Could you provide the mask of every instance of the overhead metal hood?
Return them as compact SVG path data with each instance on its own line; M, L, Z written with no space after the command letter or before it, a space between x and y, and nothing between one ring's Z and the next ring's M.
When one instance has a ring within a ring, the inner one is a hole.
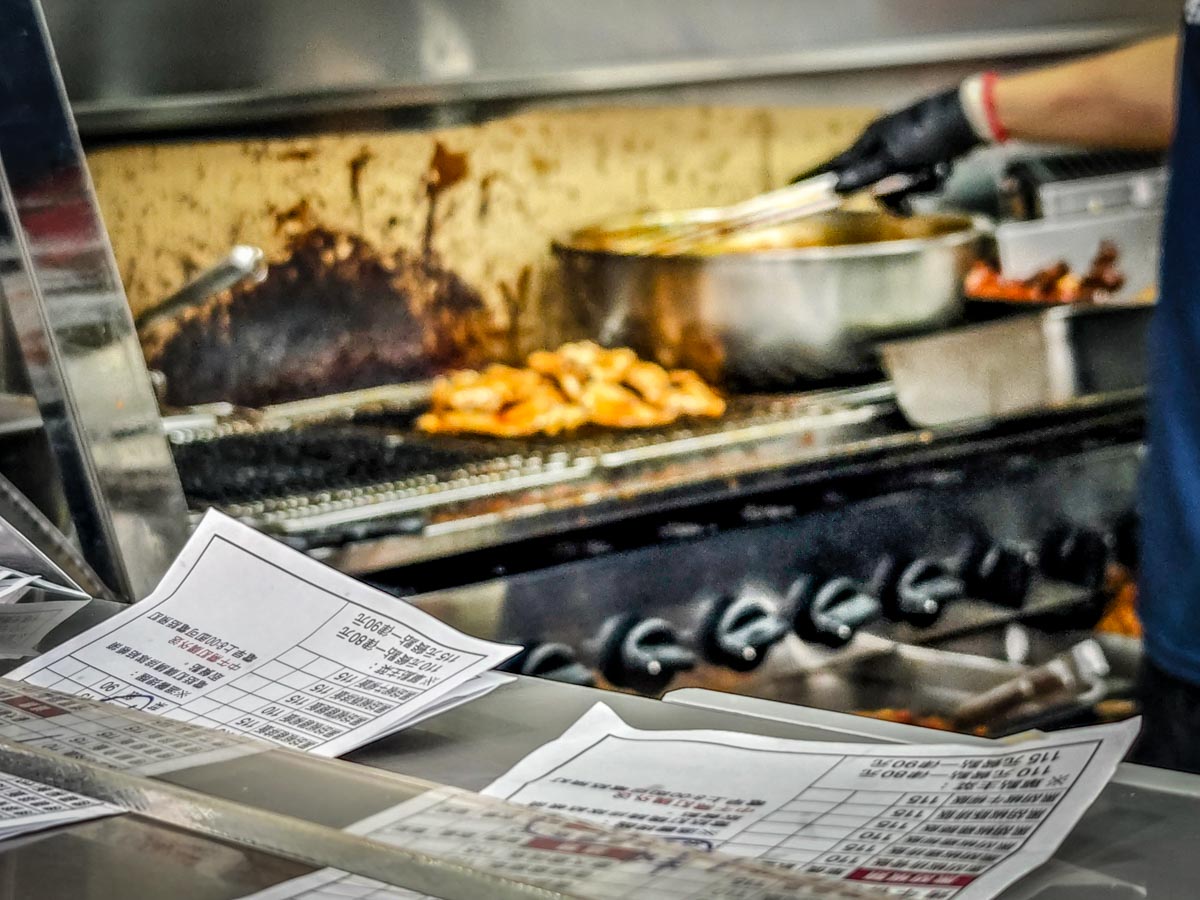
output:
M79 124L84 135L230 125L361 111L522 100L914 66L972 63L1089 50L1176 26L1179 0L1010 0L1001 4L984 0L843 0L835 4L812 0L615 0L599 4L580 0L164 0L44 0L45 11Z

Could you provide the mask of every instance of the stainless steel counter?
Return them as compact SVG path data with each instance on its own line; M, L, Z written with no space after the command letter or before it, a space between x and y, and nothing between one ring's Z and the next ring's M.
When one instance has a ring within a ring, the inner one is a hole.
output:
M643 729L715 728L797 739L851 742L943 742L946 736L938 732L760 700L703 691L681 691L664 702L546 682L523 679L476 702L444 714L419 727L369 747L349 757L356 762L474 789L483 787L533 749L561 733L596 702L604 701L630 724ZM1111 900L1144 897L1178 900L1196 895L1200 866L1193 849L1200 844L1200 778L1125 765L1049 863L1000 896L1005 900L1074 900L1101 897Z
M556 737L596 702L604 701L631 724L644 729L717 728L790 738L863 742L934 742L945 740L941 733L810 709L695 690L678 692L665 702L521 678L488 696L351 755L351 762L471 789L483 787L536 747ZM0 900L56 900L67 896L103 900L174 897L180 900L231 900L307 871L307 867L261 851L262 843L244 839L227 842L131 814L61 829L0 844ZM1200 841L1200 779L1125 766L1049 864L1001 896L1007 900L1067 900L1086 897L1190 898L1200 866L1189 851ZM263 755L185 770L159 782L165 790L197 791L219 804L231 800L247 809L297 818L334 829L400 801L413 790L407 782L373 776L369 768L272 752Z

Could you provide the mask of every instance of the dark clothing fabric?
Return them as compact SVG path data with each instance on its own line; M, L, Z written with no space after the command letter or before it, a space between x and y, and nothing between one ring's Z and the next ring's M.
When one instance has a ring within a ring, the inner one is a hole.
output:
M1140 737L1131 754L1131 761L1152 766L1200 774L1200 687L1167 673L1150 662L1144 662L1139 678L1138 693L1142 708L1143 728Z
M1171 170L1163 235L1159 298L1151 331L1147 460L1143 471L1140 504L1143 531L1140 564L1139 614L1144 622L1146 655L1159 670L1200 686L1200 367L1196 366L1200 355L1200 2L1189 0L1186 6L1179 64L1177 125L1171 151Z

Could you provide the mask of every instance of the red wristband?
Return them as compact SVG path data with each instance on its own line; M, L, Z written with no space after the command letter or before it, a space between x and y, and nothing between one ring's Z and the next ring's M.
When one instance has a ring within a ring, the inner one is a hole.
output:
M1005 143L1009 138L1009 134L1000 118L996 102L995 91L998 74L994 71L988 71L981 74L981 98L988 126L994 140L998 143Z

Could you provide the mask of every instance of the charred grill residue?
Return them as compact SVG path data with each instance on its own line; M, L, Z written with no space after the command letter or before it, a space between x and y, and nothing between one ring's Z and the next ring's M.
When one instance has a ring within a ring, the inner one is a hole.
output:
M428 255L417 258L403 251L392 258L379 255L364 239L309 227L291 237L286 260L271 267L267 279L259 285L236 289L182 318L159 346L148 348L150 365L166 375L168 404L179 406L222 401L253 407L423 377L453 367L476 366L494 356L497 336L479 293Z

